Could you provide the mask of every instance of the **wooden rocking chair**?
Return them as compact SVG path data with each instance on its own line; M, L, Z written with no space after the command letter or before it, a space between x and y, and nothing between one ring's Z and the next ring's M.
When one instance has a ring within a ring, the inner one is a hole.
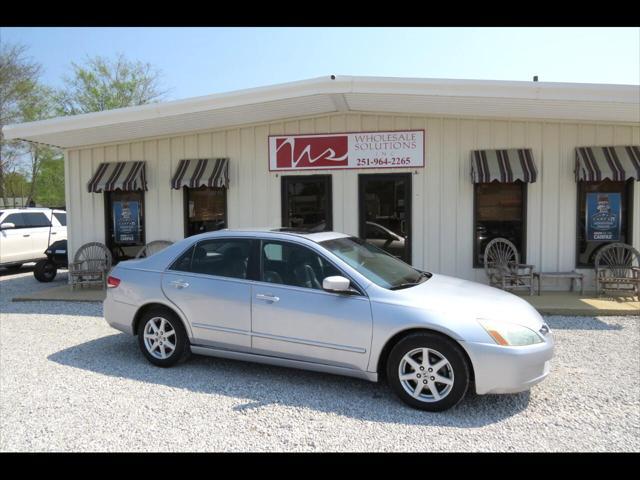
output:
M112 254L104 244L97 242L90 242L80 247L76 253L73 261L69 265L69 274L72 290L74 290L78 287L83 287L87 286L105 288L107 274L111 268L112 262Z
M160 240L156 240L147 244L143 247L140 250L136 255L135 259L141 258L145 258L150 256L164 249L173 244L174 243L170 241Z
M601 248L596 255L594 263L595 269L596 290L598 295L605 293L610 295L623 296L636 296L640 302L640 254L633 246L622 243L613 243Z
M520 289L529 290L529 295L533 295L533 265L521 264L519 254L514 244L505 238L495 238L488 243L484 253L484 267L491 286L497 287L507 291Z

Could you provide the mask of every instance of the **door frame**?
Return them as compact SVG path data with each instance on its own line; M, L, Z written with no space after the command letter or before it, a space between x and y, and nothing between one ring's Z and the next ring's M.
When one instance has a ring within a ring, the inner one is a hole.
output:
M145 203L146 191L142 190L124 191L117 190L115 191L106 191L103 193L104 197L105 244L114 257L114 264L118 262L119 258L113 252L119 247L143 247L146 243L146 207ZM133 193L140 194L141 201L140 224L142 228L140 242L122 245L116 244L113 240L112 235L115 235L114 231L113 222L114 221L112 208L114 199L113 198L116 193Z
M358 233L359 237L364 239L365 227L366 218L364 214L365 206L365 200L363 194L365 183L369 180L394 180L403 179L406 181L405 202L405 210L407 226L407 238L405 248L407 258L401 259L411 265L412 259L412 184L413 173L409 172L403 172L401 173L371 173L358 175Z

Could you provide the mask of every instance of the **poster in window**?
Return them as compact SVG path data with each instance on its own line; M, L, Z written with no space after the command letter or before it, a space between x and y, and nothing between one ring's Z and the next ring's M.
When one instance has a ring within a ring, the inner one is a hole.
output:
M587 193L586 225L587 241L620 241L620 236L621 226L620 222L621 216L621 193Z
M115 239L115 243L140 243L140 206L138 201L114 201L113 208Z

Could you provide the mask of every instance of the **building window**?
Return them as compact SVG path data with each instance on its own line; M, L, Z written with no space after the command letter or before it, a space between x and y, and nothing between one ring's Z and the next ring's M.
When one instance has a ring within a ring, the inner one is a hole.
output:
M226 188L212 188L204 187L195 189L184 187L185 211L185 237L211 231L219 230L227 227L227 209Z
M489 241L497 237L505 238L512 242L518 250L521 262L526 263L525 251L526 241L526 183L518 181L513 183L475 183L474 188L474 259L473 264L474 268L484 268L484 251Z
M332 229L332 204L331 175L312 175L308 176L282 176L282 227L297 228L315 231L326 231Z
M621 181L612 181L607 179L599 182L578 181L576 267L593 268L595 256L602 247L611 243L618 242L631 244L632 199L633 180Z
M141 246L145 246L144 191L118 191L105 192L106 226L106 243L116 261L132 258L137 254Z

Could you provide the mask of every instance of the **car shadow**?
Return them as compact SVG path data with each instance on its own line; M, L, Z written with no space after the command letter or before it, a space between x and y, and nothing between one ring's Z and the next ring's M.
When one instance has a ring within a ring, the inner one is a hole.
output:
M71 347L50 355L48 359L60 364L109 376L179 388L199 393L225 395L247 400L233 409L238 412L245 412L276 404L342 415L361 420L411 425L465 428L475 428L501 421L526 410L530 399L530 392L508 395L478 395L470 392L458 406L441 413L424 412L408 407L399 400L385 383L375 383L347 377L253 363L194 355L186 362L169 369L152 366L138 349L137 339L124 334L114 334Z
M578 316L574 317L556 316L546 316L545 320L552 330L621 330L625 327L618 323L609 323L597 317Z

